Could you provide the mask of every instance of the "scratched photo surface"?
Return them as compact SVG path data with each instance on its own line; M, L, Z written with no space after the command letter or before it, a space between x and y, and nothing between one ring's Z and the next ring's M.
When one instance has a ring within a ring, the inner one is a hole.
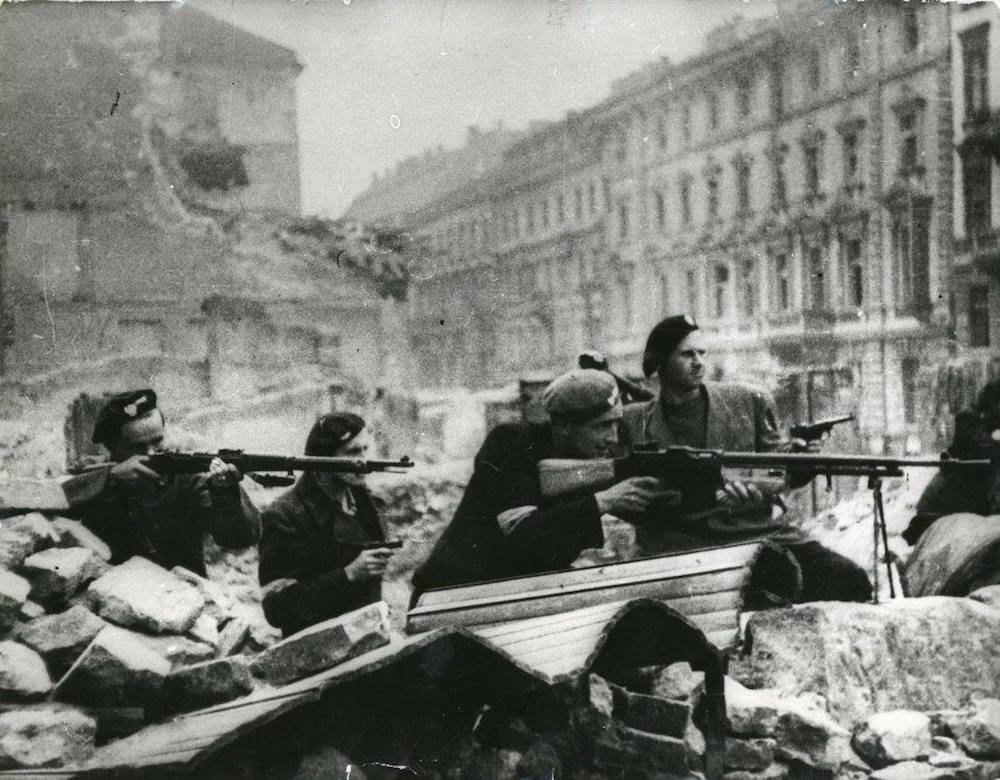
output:
M586 548L559 580L470 588L411 604L412 578L454 516L488 432L502 423L547 421L540 394L557 375L586 364L609 369L632 399L661 388L643 369L647 336L668 315L687 315L700 327L705 381L752 386L771 402L767 417L786 438L794 425L837 418L817 446L826 454L933 460L955 444L984 384L999 374L1000 312L1000 5L888 0L191 0L187 3L32 1L0 5L0 509L68 513L57 480L109 464L109 451L91 439L99 409L114 392L155 388L170 450L300 455L316 416L336 410L362 414L372 435L367 457L415 461L410 471L367 476L393 553L380 587L387 609L369 607L336 636L290 654L253 661L282 638L264 617L255 546L235 552L206 543L206 573L226 591L196 626L102 618L160 642L128 650L101 639L127 671L73 673L81 655L63 652L31 690L0 695L15 706L54 697L91 721L45 723L60 733L83 733L56 758L0 756L0 766L69 765L336 776L542 776L558 765L580 777L612 776L627 755L656 756L681 775L698 743L684 727L669 744L622 737L586 775L573 738L593 742L591 711L575 737L547 720L556 709L550 683L586 679L619 625L685 633L660 613L636 616L587 601L589 626L542 621L515 635L501 627L447 631L492 612L523 620L532 589L601 591L606 567L642 555L635 525L604 516L604 547ZM919 565L899 575L915 548L907 530L936 466L827 473L785 495L784 522L867 571L877 602L941 585ZM758 548L737 544L712 558L729 579L705 601L676 607L700 631L681 648L738 648L738 596ZM2 628L79 608L73 589L21 598ZM849 730L865 715L850 683L829 684L827 712ZM602 682L615 718L627 687L647 694L681 684L647 674ZM485 714L477 695L532 691L501 716ZM263 510L287 489L243 480L247 501ZM228 656L246 659L187 677L153 693L172 672ZM947 555L991 549L1000 533L979 527ZM876 677L869 683L904 710L923 696ZM2 537L3 576L27 577L24 561ZM656 565L639 564L618 574L630 584L655 578ZM791 679L754 667L744 677L768 688ZM708 755L722 728L707 714ZM649 726L630 709L629 729Z

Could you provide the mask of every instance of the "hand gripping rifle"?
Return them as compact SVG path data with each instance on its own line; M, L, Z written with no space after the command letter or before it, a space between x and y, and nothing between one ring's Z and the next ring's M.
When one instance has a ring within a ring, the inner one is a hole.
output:
M655 450L639 448L628 456L611 460L544 460L539 463L539 476L543 496L556 497L584 490L597 490L633 476L653 476L662 480L664 488L681 491L684 512L697 515L716 505L715 491L724 484L722 468L760 469L767 475L760 483L752 476L745 480L762 486L762 492L776 494L789 473L826 477L828 486L834 476L866 477L868 489L872 490L876 564L879 537L884 549L887 568L890 564L882 488L882 479L904 477L904 469L912 467L967 470L986 469L1000 464L1000 446L992 449L987 457L972 460L899 458L862 455L730 452L679 447ZM890 570L890 596L896 596ZM877 564L874 572L877 595L878 569Z
M397 460L370 460L346 457L290 456L267 454L253 454L234 449L221 449L216 452L184 452L173 450L160 450L144 458L144 464L161 475L206 473L214 457L234 466L262 486L269 487L290 485L294 481L291 475L293 471L364 474L375 472L392 472L413 467L414 463L407 457ZM286 477L256 472L286 472ZM98 464L94 466L87 466L88 471L108 465Z

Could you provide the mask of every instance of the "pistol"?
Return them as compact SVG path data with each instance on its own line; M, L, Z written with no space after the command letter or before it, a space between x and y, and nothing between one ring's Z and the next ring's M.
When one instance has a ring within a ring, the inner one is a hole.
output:
M400 549L403 545L403 540L386 540L384 541L377 541L365 542L360 546L364 550L389 548L387 549Z
M854 414L848 414L843 416L829 418L810 423L801 423L791 426L790 431L792 438L796 438L804 440L808 442L817 440L825 434L830 433L835 425L845 423L855 419Z

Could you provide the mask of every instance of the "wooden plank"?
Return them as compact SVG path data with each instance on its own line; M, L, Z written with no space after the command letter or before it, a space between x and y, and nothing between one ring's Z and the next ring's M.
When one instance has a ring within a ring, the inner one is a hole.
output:
M703 604L716 602L711 600L713 596L723 599L735 610L739 610L742 585L747 575L747 570L731 570L714 575L699 574L688 579L678 580L653 580L637 584L615 587L613 582L605 588L594 587L582 592L561 594L540 599L533 596L526 599L498 604L471 605L458 610L417 613L415 609L408 616L409 630L416 632L447 626L472 626L567 612L605 601L610 597L616 602L633 599L648 598L665 602L683 614L696 613L704 609Z
M616 587L629 581L640 582L678 578L716 571L747 568L755 557L759 546L757 542L674 554L536 575L428 590L421 595L416 606L410 611L411 615L421 614L433 608L447 607L458 608L488 601L497 603L529 597L539 597L595 587Z

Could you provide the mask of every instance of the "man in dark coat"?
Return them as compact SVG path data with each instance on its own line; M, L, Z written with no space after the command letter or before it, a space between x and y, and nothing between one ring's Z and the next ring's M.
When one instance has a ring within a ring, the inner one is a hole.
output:
M659 374L660 392L654 400L626 406L622 430L629 445L652 443L660 447L685 446L743 452L764 452L816 448L804 442L788 443L778 429L770 400L763 392L743 385L705 382L705 346L700 329L691 317L682 315L667 318L657 325L649 336L643 358L644 375ZM651 523L637 527L637 544L644 554L678 551L754 539L767 539L781 545L795 557L804 577L800 601L832 600L865 601L871 596L871 586L865 571L848 559L809 539L801 530L789 524L788 519L752 481L739 473L728 473L721 484L694 488L703 493L709 488L716 503L732 510L718 519L685 524L678 512L677 523ZM811 477L790 475L788 487L797 487L807 483Z
M655 495L660 481L650 477L630 478L602 491L578 494L564 501L542 501L537 462L551 458L591 459L612 457L618 444L618 427L623 412L615 380L606 372L582 368L563 375L547 386L542 400L552 422L541 424L512 423L499 425L490 432L475 459L474 472L455 515L423 565L413 574L414 599L425 589L568 568L583 549L603 546L602 513L634 516L645 510Z
M138 554L168 569L178 565L205 576L203 546L204 534L209 532L222 548L243 548L253 545L259 537L259 519L254 507L239 485L242 475L234 466L213 458L207 473L162 476L147 466L144 458L162 446L165 420L157 405L157 395L151 388L120 394L110 399L100 411L92 438L110 451L111 465L69 479L62 485L71 509L66 514L79 519L110 546L113 563L119 563Z
M986 515L1000 514L1000 466L988 466L977 470L940 470L927 485L917 503L915 516L903 534L904 539L911 545L915 544L929 527L942 516L959 513ZM1000 447L1000 379L993 379L982 388L973 407L959 412L955 418L955 431L952 443L948 450L949 457L960 459L982 459L991 457L991 448Z
M286 635L381 599L381 581L393 551L387 548L364 549L364 545L384 541L384 535L373 500L365 487L363 475L304 472L294 486L262 513L263 530L260 545L259 580L264 589L263 608L267 620ZM362 418L349 412L323 415L314 425L306 442L305 455L365 458L372 440Z

